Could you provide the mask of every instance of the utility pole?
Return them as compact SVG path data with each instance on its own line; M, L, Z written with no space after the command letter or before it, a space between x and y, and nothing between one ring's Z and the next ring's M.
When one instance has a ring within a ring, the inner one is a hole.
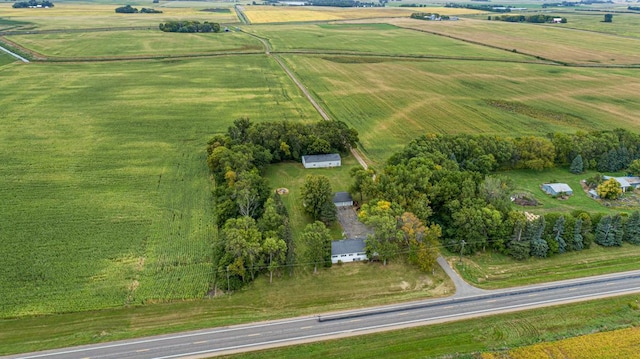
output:
M460 260L461 264L462 262L462 257L464 249L464 247L466 243L463 239L461 242Z
M227 294L231 293L230 292L230 283L229 279L230 281L229 272L229 266L226 267L227 277L228 290Z

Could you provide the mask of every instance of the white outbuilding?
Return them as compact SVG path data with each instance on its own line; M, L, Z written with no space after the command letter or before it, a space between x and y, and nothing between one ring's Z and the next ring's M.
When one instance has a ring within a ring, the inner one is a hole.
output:
M333 197L332 201L336 207L348 207L353 206L353 200L349 193L347 192L336 192Z
M337 153L332 154L312 155L302 156L302 163L305 168L318 168L341 167L341 156Z
M553 196L559 195L561 194L572 195L573 191L569 185L565 183L546 183L542 185L542 190L547 193Z

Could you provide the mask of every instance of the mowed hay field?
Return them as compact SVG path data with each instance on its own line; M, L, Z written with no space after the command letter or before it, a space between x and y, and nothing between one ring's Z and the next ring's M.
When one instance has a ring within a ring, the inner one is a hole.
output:
M268 39L274 51L305 50L315 51L323 53L340 52L350 52L405 56L477 58L501 60L526 61L536 60L531 57L506 51L469 43L416 31L399 28L395 26L386 24L352 24L334 23L332 24L281 25L258 25L245 28L246 30Z
M443 60L414 61L380 58L361 61L362 57L333 56L285 55L284 59L321 102L333 119L344 121L358 130L365 154L375 162L381 163L415 137L424 133L484 133L510 135L541 134L622 127L632 130L640 130L638 94L640 90L640 80L637 70L573 68L557 66L492 62Z
M402 27L425 31L483 44L516 51L556 61L575 64L597 65L602 64L625 65L640 65L640 39L566 28L563 23L555 26L495 21L463 19L459 21L443 21L439 22L425 21L402 18L403 19L390 19L386 22ZM636 27L640 26L640 16L637 16Z
M138 30L95 32L17 35L5 37L10 41L50 58L99 57L171 56L202 54L209 54L223 52L258 52L263 51L263 45L256 39L246 34L238 32L204 33L193 33L187 34L162 32L155 28L151 30Z
M75 311L204 296L211 281L210 245L214 236L212 202L204 145L213 133L225 130L237 117L248 116L254 121L275 120L319 120L318 116L274 61L264 56L244 56L242 61L225 57L204 60L101 63L4 65L0 70L0 164L0 213L3 219L0 228L2 273L0 277L0 317Z
M259 24L270 23L297 22L322 21L328 21L354 19L389 18L390 17L409 17L412 13L418 11L414 8L401 8L397 7L383 8L341 8L335 7L291 6L287 7L283 6L243 6L243 11L246 15L251 23ZM455 15L480 13L478 10L460 9L437 7L439 8L429 8L429 12L437 12L443 15Z
M23 29L36 30L68 29L106 28L123 27L138 27L145 26L156 29L160 22L171 20L180 20L191 19L201 21L238 23L235 12L205 12L195 8L172 7L168 8L149 2L145 4L130 4L139 9L143 7L161 10L163 14L116 14L115 9L124 3L114 3L110 5L102 4L61 3L54 2L55 7L48 9L12 9L12 3L0 3L0 14L4 19L27 22L31 25L24 25Z

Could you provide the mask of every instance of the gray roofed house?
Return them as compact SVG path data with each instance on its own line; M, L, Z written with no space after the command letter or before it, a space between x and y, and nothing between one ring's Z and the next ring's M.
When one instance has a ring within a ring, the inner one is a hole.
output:
M351 196L348 192L336 192L333 197L332 201L336 207L346 207L353 206L353 200Z
M554 196L563 193L568 195L572 195L573 191L570 186L565 183L546 183L542 185L542 190L547 193Z
M365 251L365 244L363 239L347 239L343 240L332 241L331 255L332 263L338 263L339 261L344 263L358 261L363 260L367 260L368 258Z
M341 157L337 152L332 154L310 155L302 156L302 163L305 168L318 168L337 167L341 166Z
M624 192L626 192L628 188L634 189L640 187L640 178L638 177L619 177L603 176L603 179L607 180L611 178L613 178L620 184L623 191Z

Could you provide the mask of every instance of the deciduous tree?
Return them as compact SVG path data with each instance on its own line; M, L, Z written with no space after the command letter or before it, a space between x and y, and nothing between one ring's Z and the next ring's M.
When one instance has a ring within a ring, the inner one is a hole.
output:
M317 273L318 265L331 266L331 237L329 231L323 223L319 221L315 222L307 225L302 233L301 238L306 245L305 257L306 261L314 265L314 273Z

